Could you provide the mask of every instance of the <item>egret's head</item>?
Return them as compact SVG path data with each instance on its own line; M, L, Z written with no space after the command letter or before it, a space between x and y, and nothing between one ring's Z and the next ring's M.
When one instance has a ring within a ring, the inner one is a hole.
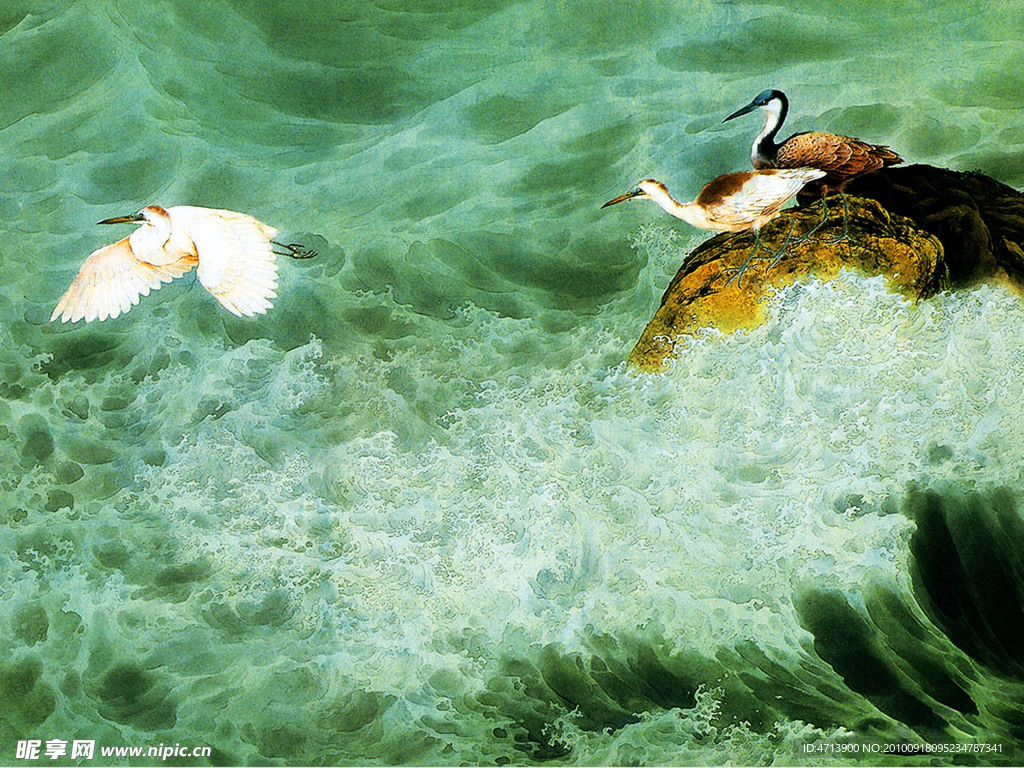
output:
M725 122L748 113L759 108L763 108L770 112L779 113L786 102L786 98L784 93L775 89L767 89L756 96L749 104L733 113L722 121Z
M668 191L664 184L654 179L645 179L637 183L634 189L607 202L601 207L604 208L625 201L637 199L654 199L661 196L668 195Z
M156 205L150 205L133 214L108 218L97 223L102 224L135 223L145 222L154 223L159 220L166 219L168 215L167 211L161 207Z

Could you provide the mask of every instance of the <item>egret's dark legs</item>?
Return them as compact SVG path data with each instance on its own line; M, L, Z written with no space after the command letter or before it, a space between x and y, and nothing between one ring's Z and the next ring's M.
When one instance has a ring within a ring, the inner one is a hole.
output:
M786 253L790 243L799 244L803 242L807 236L802 238L792 239L791 236L794 226L794 222L790 221L789 229L782 245L779 250L775 252L775 258L766 269L766 272L771 271L781 260Z
M741 287L742 278L751 262L755 260L764 260L775 257L768 269L769 270L777 264L785 253L791 240L794 223L790 221L789 228L782 244L777 251L773 251L761 242L759 229L754 229L755 239L755 245L748 257L739 268L728 268L722 272L735 272L722 287L726 287L735 279L737 283L737 287ZM762 249L769 252L772 256L760 257L756 254Z
M848 203L847 198L844 192L840 192L844 207L843 220L843 229L841 234L836 237L819 241L825 244L834 244L849 239L848 228ZM804 235L794 242L801 243L810 239L827 221L829 217L829 209L827 205L825 196L824 195L819 199L823 210L823 215L820 221L816 224Z
M280 255L286 255L296 259L305 259L312 258L318 255L316 251L309 249L299 244L285 244L271 240L272 244L284 249L286 252L274 252Z
M793 242L798 244L808 241L827 221L829 217L829 210L824 194L818 201L821 205L822 209L822 218L804 235Z
M834 244L849 239L848 228L848 203L847 198L844 192L840 191L840 195L842 199L844 208L843 219L843 227L842 234L837 237L823 241L827 244Z
M762 243L760 237L759 229L754 228L755 240L755 245L751 252L743 264L738 268L728 268L722 272L735 272L726 282L723 287L727 287L733 280L737 280L737 287L741 287L741 283L742 277L751 261L754 260L755 256L762 247Z

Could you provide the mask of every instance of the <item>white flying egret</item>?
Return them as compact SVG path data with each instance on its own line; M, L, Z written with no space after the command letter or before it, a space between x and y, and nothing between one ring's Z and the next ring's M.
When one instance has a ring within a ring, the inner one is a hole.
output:
M116 317L138 303L140 297L197 267L198 280L227 310L240 317L263 313L272 306L270 299L276 297L277 269L275 245L284 248L292 258L309 258L317 254L295 244L284 245L273 240L279 231L243 213L192 206L176 206L165 209L151 204L135 214L105 219L98 224L137 223L141 225L127 237L93 252L83 264L74 280L57 304L50 319L65 322L103 320Z

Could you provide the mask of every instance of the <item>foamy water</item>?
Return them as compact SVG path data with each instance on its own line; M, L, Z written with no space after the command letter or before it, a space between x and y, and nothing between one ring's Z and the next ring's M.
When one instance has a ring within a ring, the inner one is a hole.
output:
M212 746L214 764L698 764L947 763L950 759L804 751L806 743L1001 743L1003 752L962 756L963 762L1012 764L1024 731L1019 488L1024 468L1024 301L994 284L913 304L858 275L791 286L770 299L767 323L751 333L688 339L666 375L632 375L623 362L698 233L643 205L598 208L643 176L661 177L684 198L715 174L743 168L759 119L720 121L769 85L791 94L790 129L831 129L890 144L911 161L984 171L1018 187L1024 180L1019 119L1020 2L963 15L962 3L906 9L874 4L820 10L810 3L524 3L174 3L82 2L61 10L16 3L0 9L4 98L0 108L0 315L1 509L0 756L13 763L18 739L86 738L108 745L175 743ZM113 322L60 326L48 314L86 255L113 234L93 222L151 203L211 205L247 211L321 252L317 260L282 263L279 297L266 317L236 320L189 278L165 287Z

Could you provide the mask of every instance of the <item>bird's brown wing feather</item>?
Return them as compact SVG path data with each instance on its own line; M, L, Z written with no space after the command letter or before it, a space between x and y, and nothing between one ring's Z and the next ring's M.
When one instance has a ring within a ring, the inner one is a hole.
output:
M808 166L829 172L823 183L837 188L851 179L887 166L902 163L903 159L888 147L880 144L870 144L857 138L830 133L811 132L799 133L782 143L775 158L775 165L781 168L793 168Z
M83 320L87 322L116 317L138 303L139 297L184 274L195 266L196 260L188 255L171 264L157 266L138 260L134 255L129 244L129 238L125 237L120 241L96 250L86 259L73 282L58 302L51 316L51 321L59 317L62 322Z
M704 185L697 196L695 202L704 208L715 205L717 201L727 199L739 192L752 176L754 172L736 172L721 175Z
M818 169L802 168L786 168L727 174L705 185L697 199L710 219L732 229L744 229L774 217L785 203L798 193L805 184L823 176L824 172Z
M855 138L820 132L811 132L795 135L782 144L776 156L776 165L781 168L814 167L827 171L830 177L825 180L834 184L847 181L855 177L902 161L899 155L882 145L872 145Z

